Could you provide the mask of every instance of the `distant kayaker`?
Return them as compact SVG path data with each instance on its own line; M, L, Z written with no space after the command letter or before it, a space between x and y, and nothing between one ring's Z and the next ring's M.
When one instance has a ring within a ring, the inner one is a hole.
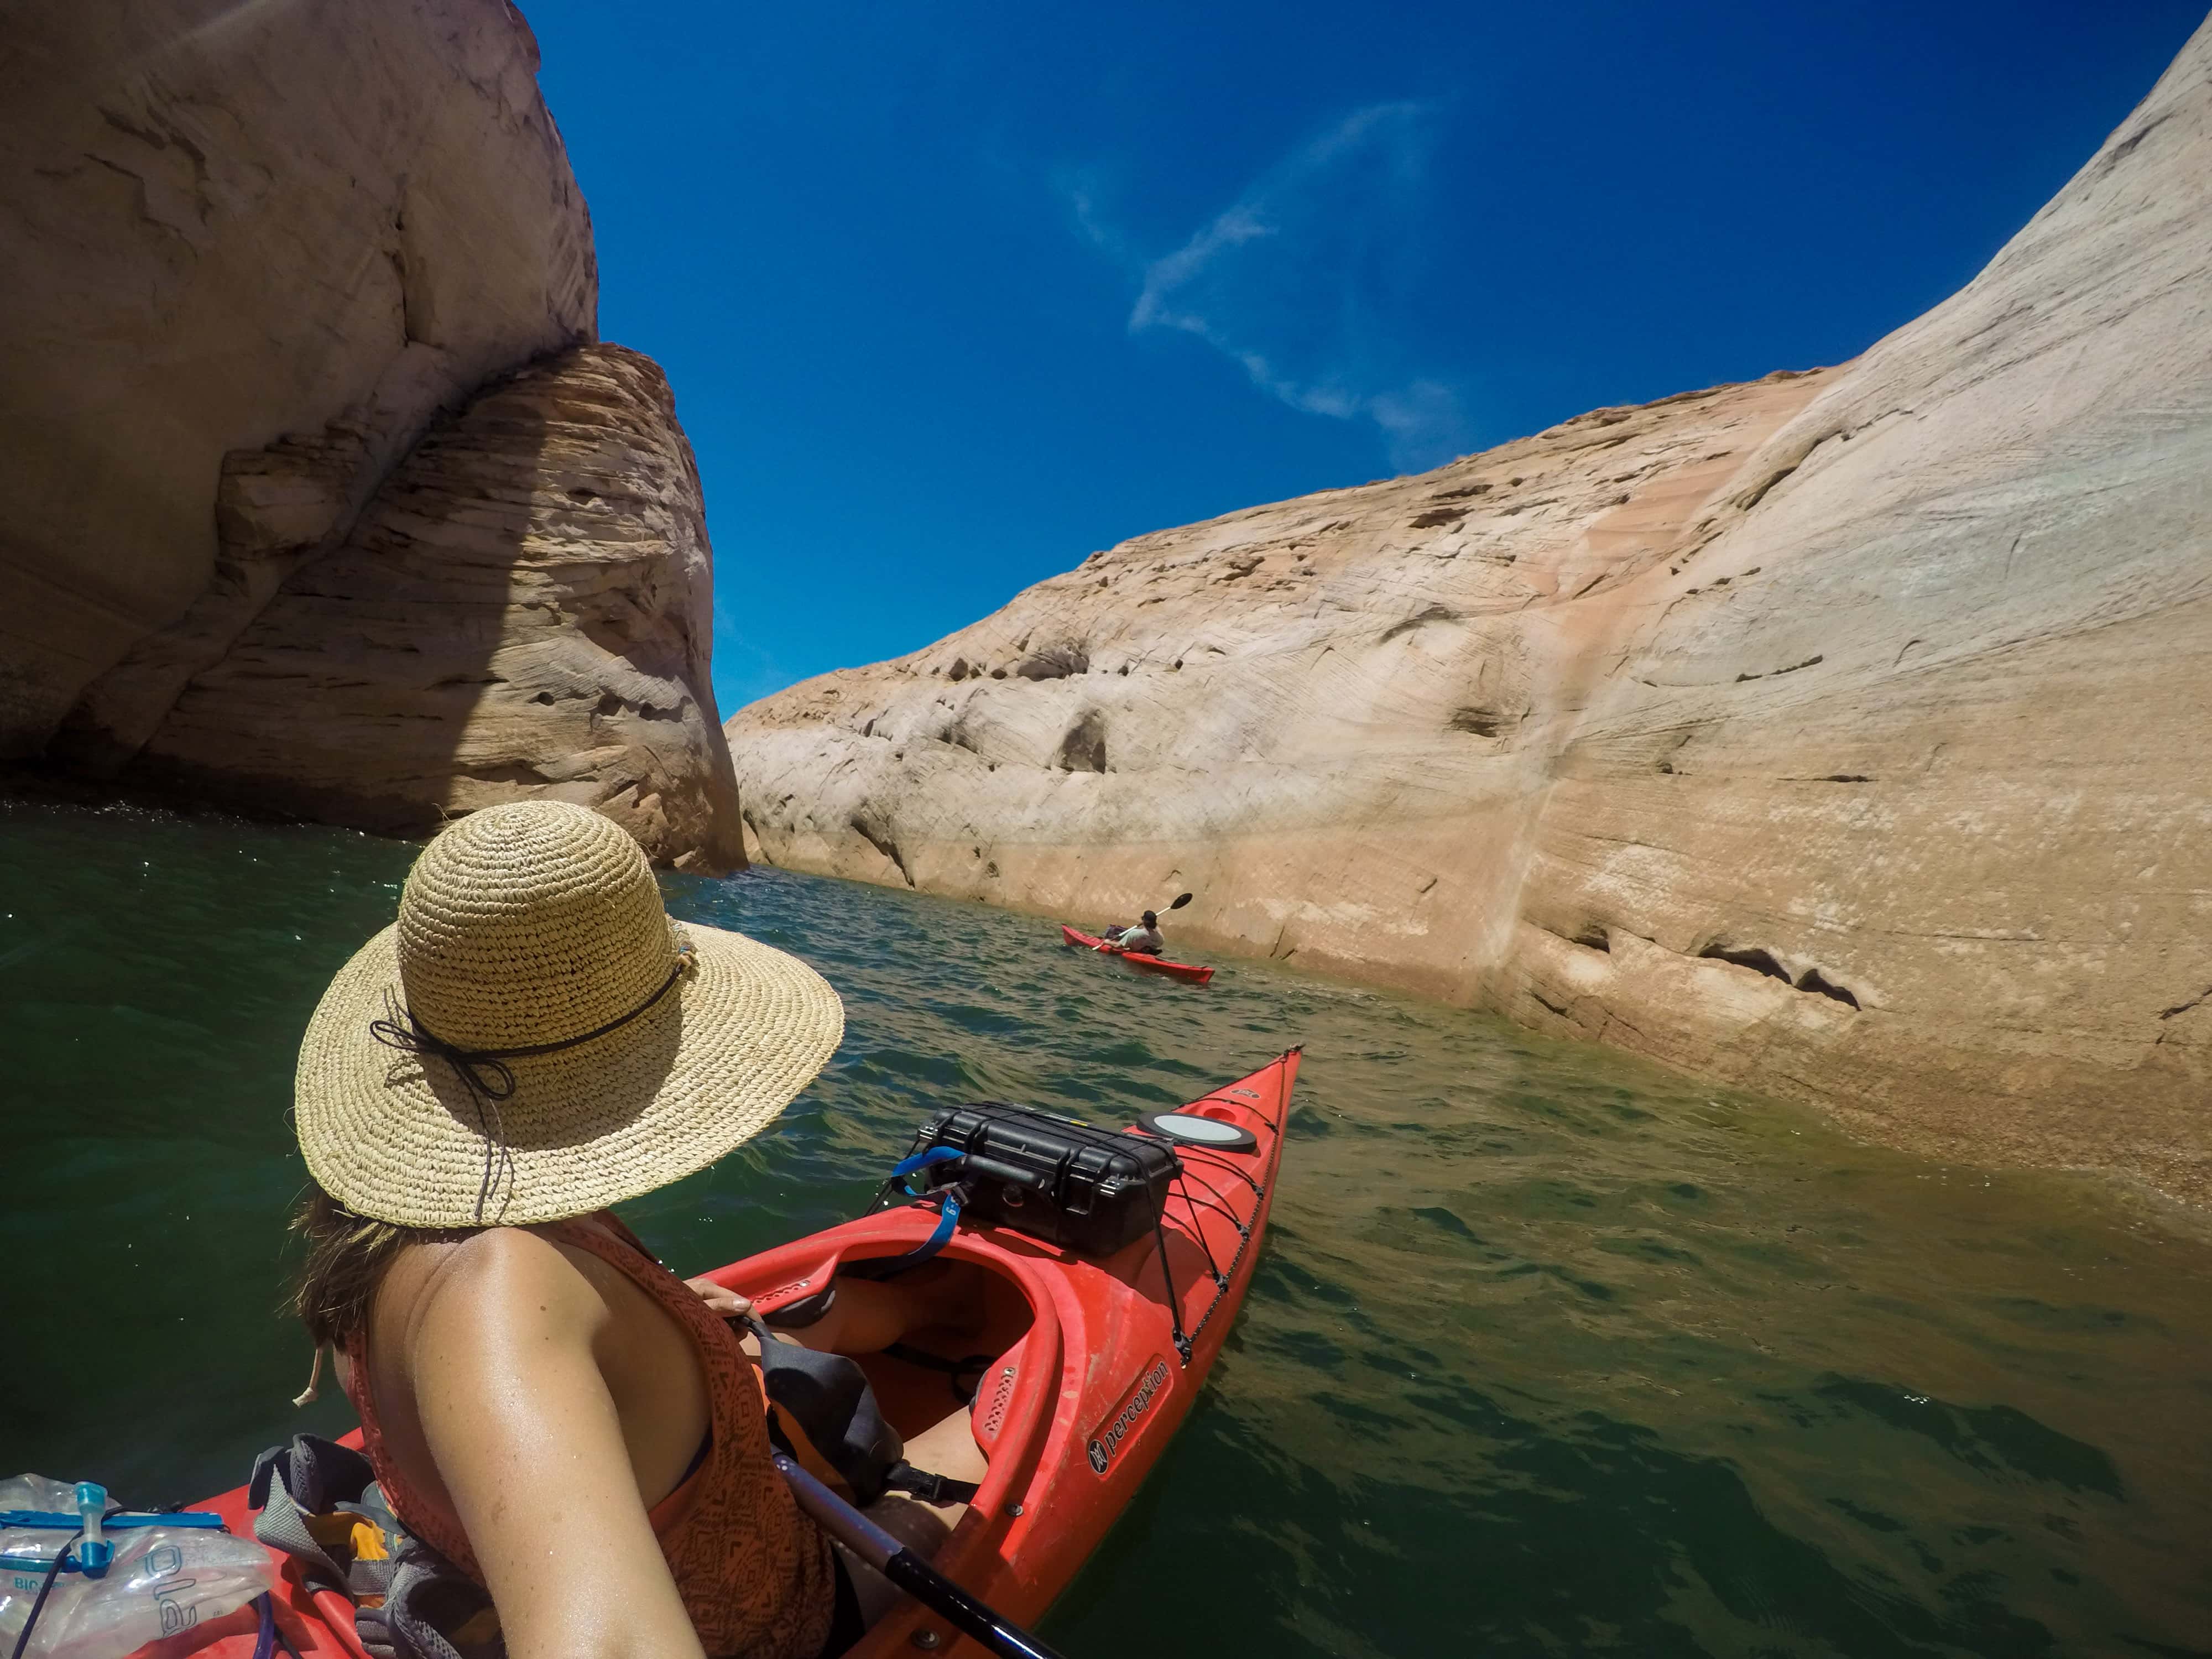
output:
M405 881L397 918L339 971L309 1023L296 1073L295 1127L312 1183L295 1224L307 1249L295 1305L316 1344L334 1347L379 1481L400 1521L489 1591L511 1657L742 1655L799 1659L842 1652L897 1596L887 1583L831 1546L774 1471L757 1370L725 1320L750 1305L709 1280L677 1279L607 1210L702 1170L765 1128L837 1048L844 1019L836 991L799 960L731 931L669 921L647 860L624 830L582 806L539 800L490 807L460 820L428 843ZM914 1326L958 1316L931 1266L889 1286L848 1278L805 1342L848 1352L879 1351ZM959 1479L982 1474L966 1412L956 1410L906 1445L909 1459ZM892 1497L870 1513L920 1551L935 1547L963 1510Z
M1109 930L1103 937L1103 942L1129 954L1160 955L1164 946L1164 939L1158 926L1158 918L1154 911L1146 910L1139 923L1117 930Z

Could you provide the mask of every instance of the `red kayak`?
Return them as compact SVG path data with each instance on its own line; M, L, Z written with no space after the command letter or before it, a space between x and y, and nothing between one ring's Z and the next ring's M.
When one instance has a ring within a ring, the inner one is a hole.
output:
M1199 984L1208 983L1216 970L1212 967L1176 963L1140 953L1132 953L1105 944L1099 939L1063 924L1061 928L1065 945L1086 948L1116 957L1133 967Z
M982 1336L922 1329L902 1345L960 1359L980 1346L993 1354L970 1407L952 1406L945 1373L878 1353L856 1354L893 1426L909 1442L957 1409L988 1468L971 1507L933 1561L938 1570L1014 1621L1031 1625L1065 1588L1133 1496L1194 1403L1243 1302L1262 1245L1301 1050L1293 1048L1250 1075L1124 1133L1171 1139L1182 1166L1162 1213L1162 1239L1147 1236L1105 1257L1087 1257L999 1225L961 1226L939 1259L963 1265L971 1279ZM919 1200L877 1212L723 1267L709 1275L769 1313L828 1285L842 1263L899 1255L924 1243L938 1223L937 1210ZM332 1591L309 1592L285 1556L279 1562L278 1620L304 1659L362 1659L349 1602ZM977 1656L984 1650L920 1606L905 1602L850 1650L855 1659L886 1659L919 1650ZM197 1632L185 1652L247 1659L254 1648L252 1614L244 1610ZM250 1537L252 1517L243 1487L195 1507L221 1511L235 1534Z

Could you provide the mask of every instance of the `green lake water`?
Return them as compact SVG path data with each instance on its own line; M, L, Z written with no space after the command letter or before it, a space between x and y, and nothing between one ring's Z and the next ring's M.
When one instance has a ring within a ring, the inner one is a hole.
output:
M1029 1101L1110 1121L1184 1100L1301 1041L1307 1048L1268 1245L1247 1305L1192 1417L1132 1510L1044 1626L1071 1656L1584 1655L2212 1655L2212 1253L2080 1179L1939 1167L1850 1142L1811 1115L1461 1012L1234 962L1200 990L1061 950L1049 925L972 906L761 870L725 881L668 877L674 913L744 930L808 958L844 994L849 1031L837 1058L771 1131L717 1167L624 1211L665 1260L696 1271L855 1212L933 1103L975 1097ZM277 1316L283 1218L302 1176L287 1127L293 1053L320 987L392 910L411 848L341 832L0 801L0 1470L103 1480L131 1502L191 1499L239 1483L257 1449L303 1427L336 1433L350 1424L341 1398L295 1413L308 1349Z

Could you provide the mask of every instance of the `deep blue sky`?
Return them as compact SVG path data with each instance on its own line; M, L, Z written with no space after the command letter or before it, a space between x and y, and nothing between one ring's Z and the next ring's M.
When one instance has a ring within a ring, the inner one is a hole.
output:
M1543 0L1510 5L1227 0L744 5L723 0L522 0L544 51L541 78L596 222L605 337L651 353L667 368L702 470L717 562L716 686L723 713L806 675L912 651L1121 538L1253 504L1436 464L1597 407L1848 357L1955 290L2062 184L2141 97L2203 15L2203 0L1864 0L1818 6L1755 0Z

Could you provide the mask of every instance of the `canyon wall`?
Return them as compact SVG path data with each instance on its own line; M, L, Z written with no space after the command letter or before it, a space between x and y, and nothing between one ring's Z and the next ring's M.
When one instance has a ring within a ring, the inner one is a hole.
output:
M713 822L732 785L704 668L711 594L696 474L659 373L630 354L595 354L597 277L589 216L536 80L537 44L506 0L92 6L39 0L11 9L0 55L0 561L11 602L0 615L0 758L95 777L181 784L240 805L380 829L419 828L481 800L538 787L603 802L661 858L726 862L736 842ZM490 393L486 387L534 363L546 373Z
M1847 366L1596 412L1421 477L1322 494L1124 543L911 658L805 682L730 720L749 843L769 861L1099 921L1194 890L1170 926L1174 951L1242 951L1440 997L1831 1109L1863 1132L1940 1157L2100 1169L2197 1203L2212 1200L2212 26L2086 167L1964 291Z
M629 828L647 848L692 868L742 864L734 781L717 726L708 664L713 582L696 470L664 376L649 358L613 345L578 346L495 385L430 430L381 484L340 547L295 568L216 663L193 677L137 750L127 775L226 802L390 833L428 833L450 814L527 795L550 794L595 807ZM225 519L227 548L269 522L240 509Z

